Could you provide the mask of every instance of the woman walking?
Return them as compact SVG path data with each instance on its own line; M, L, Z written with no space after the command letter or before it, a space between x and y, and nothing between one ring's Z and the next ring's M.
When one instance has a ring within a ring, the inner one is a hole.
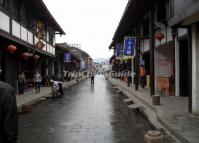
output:
M24 86L25 80L25 76L24 72L20 72L18 78L18 91L19 95L23 94L24 92Z

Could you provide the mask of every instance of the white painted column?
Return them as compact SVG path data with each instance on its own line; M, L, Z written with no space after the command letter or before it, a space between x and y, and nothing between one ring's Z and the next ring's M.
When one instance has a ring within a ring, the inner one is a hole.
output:
M199 46L198 48L199 44L199 32L198 34L197 29L195 23L193 26L192 24L192 112L195 113L199 113Z
M179 61L179 42L176 36L175 41L175 96L179 96L179 89L180 91L179 84L179 76L180 72L179 65L180 64Z

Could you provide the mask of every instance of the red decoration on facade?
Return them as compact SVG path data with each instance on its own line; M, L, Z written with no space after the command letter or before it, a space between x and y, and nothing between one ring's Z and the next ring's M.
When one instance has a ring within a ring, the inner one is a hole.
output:
M12 45L10 45L6 48L8 52L9 51L12 55L15 51L16 52L17 49L16 46Z
M29 53L25 52L22 54L22 56L24 60L28 60L29 56Z
M40 56L38 55L34 55L35 62L36 60L37 62L40 58Z
M156 35L155 38L160 41L163 39L164 39L165 35L161 33L160 33Z

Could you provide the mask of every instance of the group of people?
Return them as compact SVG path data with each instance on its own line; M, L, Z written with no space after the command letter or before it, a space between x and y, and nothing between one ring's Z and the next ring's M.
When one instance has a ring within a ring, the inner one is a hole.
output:
M26 79L24 72L20 72L18 78L18 91L19 95L23 94L24 92L24 90ZM37 70L34 75L34 83L36 94L39 93L40 93L40 87L42 79L42 77Z

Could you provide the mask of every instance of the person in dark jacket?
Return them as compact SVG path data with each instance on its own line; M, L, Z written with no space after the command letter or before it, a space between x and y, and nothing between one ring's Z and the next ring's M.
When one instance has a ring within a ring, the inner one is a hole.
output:
M15 93L12 87L11 87L7 84L0 81L0 143L17 143L18 124L17 121L17 109Z

